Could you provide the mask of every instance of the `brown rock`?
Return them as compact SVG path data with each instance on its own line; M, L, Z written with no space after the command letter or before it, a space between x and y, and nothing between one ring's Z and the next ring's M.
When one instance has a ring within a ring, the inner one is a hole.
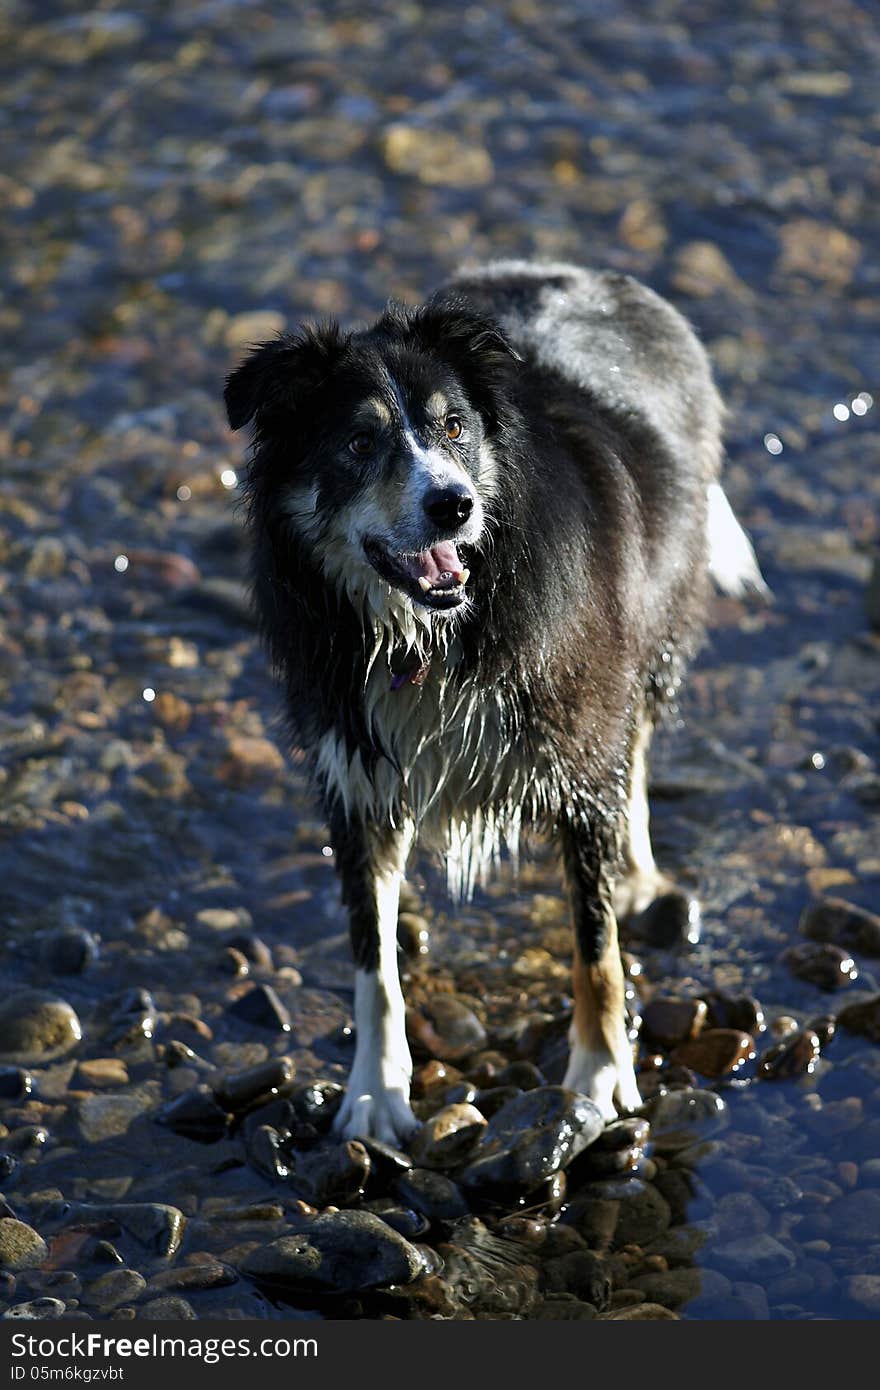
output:
M880 916L839 898L828 897L810 905L804 910L799 923L802 934L814 941L832 943L846 950L856 950L869 955L880 956Z
M782 959L795 976L824 990L833 991L844 987L858 979L858 970L851 956L839 946L826 942L806 942L791 947L783 953Z
M861 1003L855 1003L847 1006L838 1013L837 1020L838 1025L847 1031L866 1038L873 1042L880 1042L880 993L870 999Z
M250 736L234 736L229 739L226 757L219 769L219 776L231 786L239 787L273 780L284 768L284 759L276 745L265 738Z
M755 1056L755 1045L752 1036L735 1029L711 1029L702 1032L698 1037L688 1040L675 1049L671 1059L677 1064L687 1067L704 1076L711 1078L718 1078L736 1071L746 1062Z
M767 1051L761 1059L759 1066L759 1076L766 1080L786 1080L798 1078L813 1071L820 1054L820 1038L811 1028L798 1031Z
M667 997L653 999L642 1011L642 1037L647 1043L669 1050L686 1041L697 1037L706 1022L707 1004L701 999Z
M487 1127L487 1119L471 1104L461 1103L447 1105L426 1121L415 1137L410 1147L413 1156L423 1165L429 1167L444 1167L458 1162L468 1156L480 1139Z

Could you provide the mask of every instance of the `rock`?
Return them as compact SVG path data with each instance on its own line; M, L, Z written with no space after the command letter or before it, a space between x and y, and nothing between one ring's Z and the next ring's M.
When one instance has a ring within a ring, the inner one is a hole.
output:
M372 1211L407 1240L416 1241L430 1229L430 1222L424 1214L415 1211L392 1198L381 1198L363 1205L362 1209Z
M837 1016L837 1024L849 1032L868 1039L873 1042L880 1042L880 993L867 1001L851 1004L840 1010Z
M632 934L654 948L671 948L698 944L701 932L701 914L699 902L680 890L676 889L659 896L629 924Z
M633 1286L643 1292L647 1301L676 1309L700 1297L715 1299L724 1298L730 1291L730 1282L714 1270L682 1267L659 1272L646 1273L633 1278Z
M371 1212L342 1211L315 1217L299 1230L252 1251L242 1262L242 1272L271 1288L309 1293L353 1293L412 1282L423 1272L424 1263L419 1250Z
M229 1005L229 1012L245 1022L277 1032L291 1032L290 1014L272 987L264 984L255 984Z
M17 1101L26 1099L32 1092L34 1087L34 1079L30 1072L23 1068L15 1067L0 1067L0 1101L7 1100Z
M146 1287L146 1280L139 1272L125 1268L113 1270L101 1276L85 1289L84 1301L97 1309L100 1313L105 1314L122 1305L134 1301Z
M253 924L252 915L244 908L238 908L211 907L202 909L196 913L195 919L198 924L214 932L249 931ZM243 951L248 959L252 958L247 951ZM237 950L243 948L236 945Z
M215 1096L223 1108L234 1112L246 1109L263 1099L275 1094L290 1083L294 1074L294 1068L289 1058L272 1058L255 1066L222 1078L214 1087Z
M180 1247L186 1227L186 1218L178 1208L162 1203L145 1202L141 1203L117 1203L90 1208L83 1204L79 1210L114 1220L135 1239L155 1254L170 1259L176 1254Z
M598 1316L605 1320L678 1320L678 1314L660 1304L647 1302L641 1302L636 1304L612 1310Z
M407 1034L414 1049L431 1057L452 1062L462 1060L485 1047L487 1039L483 1025L468 1006L452 995L435 995L419 1009L407 1009Z
M410 1172L403 1173L394 1181L393 1190L396 1196L407 1205L426 1216L433 1223L454 1221L470 1214L470 1209L459 1186L449 1178L432 1170L413 1168Z
M659 1237L671 1225L672 1215L669 1204L653 1184L643 1184L640 1190L634 1189L634 1195L621 1201L614 1237L615 1246L619 1248L630 1243L643 1246Z
M272 310L252 310L232 316L226 325L223 337L225 346L234 350L241 350L276 336L285 329L285 318L280 312Z
M807 1029L798 1031L764 1053L759 1062L758 1075L762 1080L781 1081L796 1079L813 1072L820 1055L820 1042L816 1033L812 1030Z
M262 737L234 735L229 738L225 758L218 770L218 776L232 788L242 788L274 782L285 769L284 757L275 744Z
M371 1171L371 1159L361 1141L351 1140L339 1143L324 1144L307 1153L294 1155L290 1182L299 1195L318 1208L328 1204L341 1205L353 1202L362 1196Z
M611 1283L606 1267L595 1253L585 1250L577 1250L545 1261L542 1268L542 1279L545 1292L554 1293L570 1293L591 1304L600 1311L608 1307L611 1291Z
M766 1233L736 1239L721 1246L713 1247L707 1254L711 1261L731 1278L762 1282L767 1279L791 1271L797 1262L794 1254L777 1240Z
M845 1290L847 1298L860 1309L869 1313L874 1317L880 1316L880 1275L867 1275L863 1274L849 1277L845 1282Z
M596 1309L592 1304L582 1301L567 1293L558 1293L545 1296L531 1313L532 1320L594 1320L597 1315Z
M792 946L783 953L782 960L796 977L827 991L834 991L852 983L858 978L858 970L854 961L847 951L831 943L809 942Z
M246 1148L249 1160L256 1170L272 1181L287 1182L291 1173L291 1160L280 1134L274 1127L268 1124L261 1124L248 1131Z
M155 1117L157 1123L187 1138L205 1143L211 1143L221 1139L226 1132L229 1117L208 1085L200 1084L188 1089L160 1108Z
M397 934L398 945L406 957L415 960L428 955L430 947L430 931L428 921L418 913L402 911L398 915Z
M452 1166L466 1159L481 1139L487 1127L487 1121L477 1108L470 1104L452 1104L444 1107L427 1120L413 1138L411 1149L413 1157L421 1166L443 1168Z
M478 187L491 184L494 174L492 161L488 150L478 145L464 142L451 132L439 129L436 125L424 126L397 123L387 126L383 139L383 156L388 167L394 174L411 176L428 185L448 185L457 189Z
M0 1269L16 1272L40 1267L48 1257L48 1248L45 1242L34 1229L22 1221L9 1217L0 1217Z
M502 1107L491 1119L474 1157L459 1175L462 1184L473 1191L528 1193L565 1166L596 1139L604 1127L602 1116L592 1100L561 1087L542 1087L519 1095Z
M380 1184L387 1185L395 1178L413 1168L413 1161L410 1156L375 1138L364 1138L360 1141L371 1158L372 1172Z
M236 1282L238 1277L234 1270L217 1259L210 1258L184 1265L180 1265L153 1275L149 1282L149 1293L185 1290L198 1291L228 1286Z
M867 955L880 956L880 916L863 908L838 898L828 897L810 905L803 912L799 924L801 933L816 942L830 942L847 951L857 951Z
M734 1029L704 1029L699 1035L680 1044L673 1053L671 1060L676 1064L687 1067L703 1076L714 1079L734 1073L755 1056L755 1043L750 1035Z
M67 1054L82 1040L82 1029L77 1015L68 1003L49 994L33 990L12 992L0 1004L0 1062L16 1064L45 1063Z
M79 1109L79 1125L82 1138L88 1143L100 1143L126 1134L132 1123L145 1113L150 1103L140 1094L110 1093L89 1096L81 1102Z
M754 1037L763 1032L766 1026L763 1008L757 999L749 995L733 995L719 991L706 994L705 999L707 1007L706 1026L712 1029L736 1029Z
M318 1133L326 1133L330 1128L344 1098L345 1088L337 1083L326 1081L318 1081L295 1088L290 1095L290 1101L297 1119L301 1124L309 1125Z
M707 1006L702 999L666 997L654 999L643 1008L641 1036L646 1043L668 1051L686 1040L696 1038L706 1022Z
M651 1098L641 1109L650 1122L653 1142L657 1153L667 1153L688 1147L699 1140L711 1137L725 1128L729 1118L726 1105L721 1097L712 1092L687 1088Z
M840 1241L871 1246L877 1242L877 1232L880 1228L880 1191L869 1189L846 1194L831 1203L827 1208L827 1213L832 1222L834 1237Z
M107 999L99 1012L105 1023L105 1041L121 1047L131 1046L145 1039L153 1039L158 1017L154 1000L149 991L139 987L133 987Z
M124 1086L128 1084L129 1076L125 1063L119 1058L99 1058L78 1062L75 1080L77 1087L91 1089L115 1086Z
M766 1230L770 1222L768 1213L755 1197L747 1192L730 1192L719 1198L715 1211L719 1241L728 1242L761 1234Z
M4 1320L54 1320L62 1317L67 1311L65 1301L52 1297L41 1297L30 1301L15 1305L9 1308L1 1315Z
M99 948L96 938L84 928L76 927L68 927L47 933L42 939L40 946L40 957L42 962L52 974L73 975L81 974L88 966L98 958Z
M138 1315L141 1320L173 1321L196 1320L197 1316L190 1303L184 1298L174 1295L164 1295L144 1303L138 1310Z

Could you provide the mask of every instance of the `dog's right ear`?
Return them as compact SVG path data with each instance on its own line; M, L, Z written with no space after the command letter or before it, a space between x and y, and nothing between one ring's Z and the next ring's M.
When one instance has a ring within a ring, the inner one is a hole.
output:
M306 326L298 335L281 335L277 339L255 347L226 381L224 397L230 427L236 431L255 418L258 427L275 417L292 414L305 393L314 389L333 369L347 345L348 338L334 322L316 327Z

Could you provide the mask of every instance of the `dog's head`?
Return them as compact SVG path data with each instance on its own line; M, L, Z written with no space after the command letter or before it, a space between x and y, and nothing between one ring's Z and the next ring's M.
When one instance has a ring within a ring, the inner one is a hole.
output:
M376 608L382 596L437 613L452 613L465 603L470 561L483 543L497 479L491 444L498 425L506 376L518 357L497 327L463 303L443 300L413 311L392 307L367 331L345 334L335 324L306 330L257 347L229 378L224 396L232 429L254 421L254 450L248 481L252 505L286 524L294 545L307 548L310 560L353 599Z

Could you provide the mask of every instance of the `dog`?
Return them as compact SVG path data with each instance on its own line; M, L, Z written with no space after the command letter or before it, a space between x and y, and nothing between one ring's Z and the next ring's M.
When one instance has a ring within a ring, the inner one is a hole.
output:
M641 1104L625 1017L618 925L674 889L655 867L649 829L645 763L653 727L676 691L703 632L710 575L729 594L765 589L754 552L720 485L722 408L706 354L686 321L669 303L629 276L558 264L502 261L455 275L418 308L390 304L372 326L348 333L332 322L257 346L227 380L225 398L230 428L254 427L245 488L252 553L252 586L261 632L283 687L286 714L323 803L349 920L355 967L356 1054L335 1130L405 1146L416 1128L396 937L400 884L415 839L444 857L452 896L467 899L506 849L515 862L524 830L548 831L560 845L573 917L573 1014L565 1085L592 1098L607 1121Z

